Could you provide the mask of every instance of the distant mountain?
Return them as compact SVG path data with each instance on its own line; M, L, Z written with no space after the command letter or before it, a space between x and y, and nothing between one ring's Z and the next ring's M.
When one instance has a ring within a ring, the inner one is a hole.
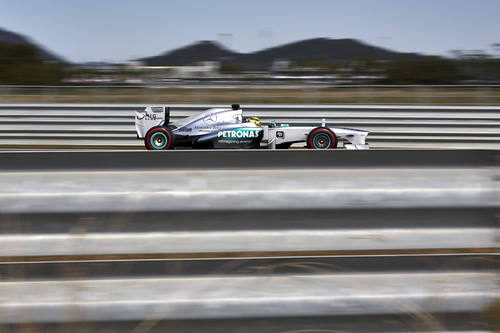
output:
M42 59L49 61L67 62L61 57L57 56L53 53L48 51L44 48L40 46L28 38L20 34L13 32L0 28L0 43L11 44L27 45L32 47L35 49Z
M138 60L149 66L184 66L193 64L202 61L226 61L230 60L238 54L224 48L216 42L208 41L201 41L196 43L156 56L139 59Z
M375 60L390 60L403 54L401 53L366 44L360 41L352 39L338 39L316 38L291 43L263 50L253 53L243 55L237 60L248 68L261 69L268 68L272 65L273 61L279 59L291 61L297 63L312 61L322 61L332 63L352 60L358 58L371 58ZM413 58L420 56L412 54L406 54Z
M275 60L288 60L292 62L303 62L315 60L333 63L367 57L377 60L390 60L405 54L410 59L415 60L424 57L413 53L401 53L370 45L354 39L339 39L315 38L287 44L251 53L238 53L225 49L215 42L207 41L200 42L168 52L158 56L139 59L147 65L166 65L176 66L191 65L197 62L215 60L224 63L243 65L247 70L268 70Z

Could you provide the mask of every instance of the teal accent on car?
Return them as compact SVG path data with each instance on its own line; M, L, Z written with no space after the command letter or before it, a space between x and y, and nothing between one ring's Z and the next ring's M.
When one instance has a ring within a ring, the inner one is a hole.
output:
M164 148L167 146L168 142L168 138L164 133L158 132L159 133L155 133L151 136L150 141L151 147L152 147L159 150ZM155 144L154 145L154 140L158 135L162 136L165 141L163 145L159 147Z
M328 146L329 148L331 144L331 140L330 136L329 136L324 133L319 133L315 134L312 141L313 143L313 145L315 149L322 149L324 148L320 148L316 146L316 144L315 140L318 135L322 135L327 137L329 142L328 141Z

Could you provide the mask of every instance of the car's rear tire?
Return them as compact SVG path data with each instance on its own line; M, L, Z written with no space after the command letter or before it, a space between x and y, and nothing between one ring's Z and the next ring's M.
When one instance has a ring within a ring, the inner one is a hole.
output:
M337 139L334 133L329 128L319 127L312 130L309 134L307 138L307 147L310 149L322 150L329 149L333 149L337 147Z
M151 150L170 150L174 148L174 137L168 129L164 127L158 126L159 127L154 127L150 129L147 133L145 137L145 143L146 149Z

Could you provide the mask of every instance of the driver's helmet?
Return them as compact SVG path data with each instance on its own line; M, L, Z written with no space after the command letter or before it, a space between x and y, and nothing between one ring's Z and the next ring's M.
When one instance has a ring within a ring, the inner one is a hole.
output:
M257 117L250 117L246 119L248 120L246 121L253 123L258 127L261 127L261 122L259 118Z

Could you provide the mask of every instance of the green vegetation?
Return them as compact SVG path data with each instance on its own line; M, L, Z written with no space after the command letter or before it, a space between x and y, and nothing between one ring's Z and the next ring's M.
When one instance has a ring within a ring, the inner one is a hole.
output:
M60 63L52 61L53 62L44 61L37 49L30 45L22 44L14 44L0 43L0 84L6 84L10 85L19 84L23 85L54 84L60 84L66 73L64 66Z
M422 60L410 60L404 57L400 57L391 63L387 71L387 77L383 83L398 84L456 84L461 80L465 79L465 75L461 74L455 61L439 57L428 57Z
M236 64L232 64L222 63L220 68L219 70L221 74L238 74L242 73L245 69L244 66Z
M452 50L448 52L457 60L455 60L461 71L463 73L471 80L478 82L500 82L500 54L495 55L493 54L489 54L483 50ZM495 43L490 46L498 53L500 53L500 43Z

